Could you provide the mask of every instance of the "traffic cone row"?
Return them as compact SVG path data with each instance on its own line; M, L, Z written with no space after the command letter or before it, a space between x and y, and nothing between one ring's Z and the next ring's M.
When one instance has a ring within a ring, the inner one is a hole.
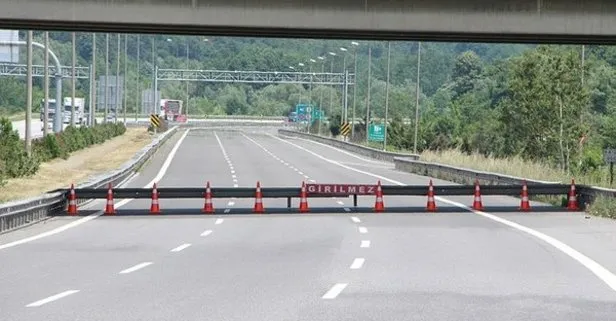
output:
M576 211L580 210L577 199L576 189L574 180L572 180L570 190L568 194L567 210ZM73 183L69 190L67 214L72 215L77 215L77 198ZM206 185L205 202L202 212L208 214L212 214L215 212L212 199L212 194L209 180ZM522 186L521 199L519 210L524 211L531 211L527 183L524 179ZM437 212L433 182L430 179L428 189L426 210L430 212ZM263 197L259 180L256 186L255 201L253 211L255 213L264 213ZM302 182L300 193L300 197L299 212L304 213L309 212L307 189L305 182ZM104 215L115 215L113 189L110 182L108 189L105 208ZM376 199L374 209L375 212L382 212L385 210L381 182L378 180L376 190ZM155 182L152 191L152 201L150 209L150 214L160 214L159 193ZM478 180L475 181L474 197L472 209L477 210L483 210L480 187Z

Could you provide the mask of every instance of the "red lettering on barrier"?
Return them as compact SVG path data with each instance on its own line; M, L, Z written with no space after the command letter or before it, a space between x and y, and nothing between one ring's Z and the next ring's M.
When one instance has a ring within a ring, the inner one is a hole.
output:
M315 195L322 194L349 195L376 195L376 185L364 185L332 184L306 184L307 193Z

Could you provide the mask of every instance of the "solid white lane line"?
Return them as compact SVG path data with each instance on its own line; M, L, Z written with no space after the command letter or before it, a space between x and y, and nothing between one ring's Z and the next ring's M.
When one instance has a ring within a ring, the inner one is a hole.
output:
M228 209L228 208L224 210L224 213L228 213L232 210L230 209Z
M360 269L363 265L365 261L365 259L363 258L355 258L351 266L350 265L350 269Z
M40 239L57 234L90 221L102 215L103 211L86 216L77 220L49 231L4 244L0 245L0 250L12 247ZM185 133L180 138L169 153L164 163L161 167L154 180L148 183L144 188L151 188L154 182L159 181L166 173L181 144L187 135L190 129L187 129ZM133 199L125 199L115 203L115 209L125 205ZM124 184L128 183L128 180L122 183Z
M363 248L369 248L371 244L371 241L369 240L362 240L361 243L360 247Z
M364 234L368 232L367 228L365 227L359 227L358 229L360 233Z
M324 299L334 299L346 288L348 284L344 283L337 283L328 291L321 297Z
M360 223L362 221L357 217L351 217L351 220L356 223Z
M212 232L212 230L207 230L203 232L203 234L202 232L200 236L204 237L210 235Z
M49 297L43 299L26 305L26 307L38 307L43 305L60 299L65 297L79 292L81 290L68 290Z
M475 210L461 203L455 202L435 195L436 200L455 206L494 221L530 235L552 246L556 249L567 255L585 267L594 274L608 286L616 292L616 275L600 264L564 243L552 237L538 231L517 223L505 219L485 212ZM408 185L401 182L379 175L368 172L344 165L336 161L324 157L316 153L301 146L275 136L270 134L270 136L307 152L325 161L351 171L376 178L401 186Z
M224 219L219 218L219 220L218 218L215 222L216 225L222 224L224 220Z
M231 201L229 201L227 205L228 206L234 206L235 204L235 202Z
M154 263L152 262L144 262L131 267L126 269L119 272L119 274L126 274L134 272L138 270L146 267Z

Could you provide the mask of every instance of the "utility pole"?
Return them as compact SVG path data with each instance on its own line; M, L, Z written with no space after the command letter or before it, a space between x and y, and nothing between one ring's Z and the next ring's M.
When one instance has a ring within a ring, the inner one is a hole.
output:
M368 49L368 77L367 84L368 86L366 100L366 127L365 131L366 137L366 141L368 144L369 140L369 136L368 136L370 120L370 104L371 82L371 46L369 46Z
M107 32L106 37L106 45L105 66L105 74L104 103L104 118L103 122L107 122L107 120L109 109L108 99L109 97L108 93L109 83L109 35Z
M76 65L76 33L72 31L72 67L71 90L71 119L70 123L74 128L75 124L75 99L76 71L75 69Z
M31 139L32 103L32 95L33 91L32 86L32 43L33 33L30 29L27 34L27 93L25 131L25 147L28 157L32 157L31 143Z
M121 111L119 110L120 104L120 58L121 50L120 52L121 44L121 34L117 34L117 48L116 61L115 92L115 98L114 102L115 106L114 115L114 122L117 122L118 114Z
M90 126L94 125L95 116L96 108L97 86L96 75L96 33L92 33L92 68L91 73L93 81L92 82L92 98L90 104Z
M384 134L383 149L384 150L386 150L387 143L387 139L388 117L389 97L390 69L390 65L391 47L391 43L392 42L388 41L388 52L387 65L386 86L386 91L385 112Z
M141 98L142 94L140 90L140 36L138 33L137 38L137 72L136 78L137 76L136 87L136 93L137 95L135 113L135 122L139 121L138 120L138 114L140 110L140 106Z
M44 112L43 119L43 133L46 137L48 133L49 113L49 98L48 100L49 94L49 50L48 52L49 44L49 33L45 31L44 36L44 44L45 48L44 53L44 101L43 114Z
M418 42L418 49L417 66L416 89L416 96L415 117L414 140L414 154L417 154L418 126L419 128L419 104L420 82L420 72L421 50L421 42Z
M123 91L122 89L123 97L123 109L124 107L123 114L123 121L125 125L127 121L127 96L126 92L127 84L127 75L128 67L127 52L128 34L125 34L124 49L124 74L123 72L124 77L122 85Z

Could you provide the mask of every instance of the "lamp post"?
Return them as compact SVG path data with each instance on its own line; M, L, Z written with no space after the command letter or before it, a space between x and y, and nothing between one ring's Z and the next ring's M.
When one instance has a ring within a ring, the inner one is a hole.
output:
M335 52L329 52L329 53L332 57L330 71L331 74L333 74L334 70L334 62L336 54ZM330 100L329 107L332 112L333 110L333 94L334 90L331 90L330 91ZM332 85L332 89L334 88L334 85ZM342 114L341 116L341 122L342 120ZM330 76L331 78L331 75Z
M417 71L416 86L416 102L415 115L414 148L414 153L417 154L417 141L418 137L419 115L419 102L420 80L420 71L421 49L421 42L419 42L418 45Z
M383 148L383 150L386 150L387 140L388 117L389 98L389 94L390 70L391 45L391 41L388 41L388 51L387 66L386 87L386 91L385 112L384 135Z
M351 138L355 137L354 136L354 121L356 117L356 98L357 76L357 47L359 43L354 41L351 43L354 47L354 69L353 76L354 80L353 89L353 103L352 110L351 131Z
M107 118L109 110L108 98L109 76L109 35L107 32L106 37L106 44L105 65L105 78L104 99L104 118L103 122L107 122Z
M348 50L344 47L340 47L340 50L344 53L343 55L343 59L342 72L344 79L342 87L342 92L343 94L341 96L342 100L341 105L341 113L342 123L346 123L348 117L346 100L345 99L346 97L345 92L346 74L346 54Z
M320 116L323 112L322 103L323 105L323 90L320 90L319 109L319 114ZM321 56L319 56L318 59L321 60L321 74L325 73L324 72L325 57ZM322 119L320 119L318 125L318 135L322 134L321 133L321 127Z
M366 106L366 130L365 128L366 136L366 141L368 144L369 140L369 136L368 136L370 120L370 104L371 82L371 46L369 46L368 49L368 76L367 83L368 89L367 87Z

